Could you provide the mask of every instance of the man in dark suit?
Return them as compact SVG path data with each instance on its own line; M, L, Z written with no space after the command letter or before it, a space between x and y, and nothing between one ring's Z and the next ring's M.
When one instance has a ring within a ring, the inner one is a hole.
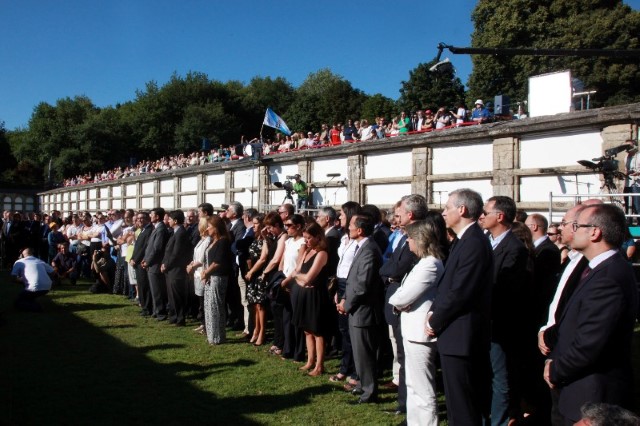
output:
M147 270L142 265L146 249L150 236L154 229L150 222L150 217L148 212L139 212L136 217L137 225L141 231L135 240L133 253L130 261L130 265L135 268L136 279L138 287L138 296L141 309L140 316L150 316L153 312L153 306Z
M547 236L548 222L544 216L535 213L528 216L524 224L530 229L535 247L534 270L534 310L535 320L542 324L546 320L548 313L548 308L555 292L558 280L557 276L560 271L560 252L558 248Z
M556 289L556 292L549 307L547 322L540 329L538 333L538 347L542 356L546 358L557 343L557 322L569 299L577 287L583 272L589 261L579 252L572 248L568 254L569 260L565 265ZM563 243L572 247L574 233L572 227L579 213L584 207L584 203L567 210L558 228L561 233ZM559 394L555 388L550 391L551 399L551 418L552 424L563 424L563 419L557 410ZM529 383L537 383L539 379L537 369L532 369L529 379ZM536 362L541 354L535 354L532 362ZM598 204L603 203L598 199Z
M381 253L384 253L389 243L389 236L391 232L390 228L382 222L382 216L380 211L378 207L374 205L370 204L365 204L362 208L363 213L369 214L373 217L375 225L374 230L372 237L374 241L378 244Z
M345 297L337 307L339 313L345 313L349 315L349 330L354 359L357 373L360 379L358 386L354 389L354 393L360 395L357 404L377 402L378 389L376 380L377 376L377 362L376 355L379 344L379 334L378 329L382 321L382 285L378 272L381 262L381 254L375 242L371 240L375 223L369 215L354 215L349 226L349 235L356 243L355 255L347 277Z
M245 325L243 322L244 315L243 313L244 309L241 300L240 288L238 283L239 269L237 242L242 239L246 231L246 227L242 218L244 210L242 204L238 202L231 202L227 208L226 213L226 217L230 220L229 225L229 231L231 238L231 248L234 260L229 278L226 300L229 312L228 325L239 331L244 329Z
M166 273L166 281L169 305L170 305L169 319L169 323L179 326L184 326L188 309L188 291L186 267L193 258L193 248L189 239L188 233L184 226L185 216L181 210L176 210L169 213L169 222L173 232L167 243L161 266L161 272Z
M481 195L469 189L459 189L451 192L442 213L448 227L456 233L458 239L453 245L442 276L437 285L438 290L426 327L427 334L438 337L437 343L444 381L448 419L450 424L471 425L481 425L489 410L490 382L490 312L493 275L493 255L490 243L477 223L483 208Z
M505 424L512 418L520 418L521 383L519 379L519 367L522 363L528 335L523 332L526 318L523 307L527 302L528 263L529 253L526 247L510 230L515 217L516 205L513 199L505 196L494 196L487 200L479 221L483 229L487 230L494 257L493 286L491 308L491 346L490 353L492 377L491 423L495 425Z
M337 212L330 206L320 207L316 220L325 233L328 247L327 249L328 255L327 267L329 276L331 277L336 275L336 270L339 262L338 249L340 245L342 234L340 230L334 226L337 218Z
M242 218L245 228L243 235L238 240L234 241L235 248L237 252L238 275L237 278L240 294L240 300L243 312L244 328L241 335L248 336L250 332L250 324L251 318L247 296L247 290L248 284L244 278L249 270L247 262L249 258L249 248L255 239L253 227L253 219L258 215L258 211L253 208L248 208L243 213Z
M626 222L624 214L617 206L604 204L584 207L572 225L574 231L573 248L581 252L590 261L583 277L561 313L557 324L558 340L545 365L544 378L550 388L557 388L559 392L558 408L567 425L581 420L580 407L587 402L597 403L601 402L629 407L632 396L632 387L631 345L638 306L638 295L633 269L618 251L625 238Z
M379 272L385 287L384 317L389 327L389 335L395 343L394 352L394 363L398 363L398 383L394 383L398 389L398 404L397 411L406 413L406 405L407 391L404 374L404 349L399 316L394 313L392 305L387 302L400 287L403 278L418 260L417 256L409 250L409 246L406 242L407 237L403 234L388 260L384 263ZM398 218L398 225L403 229L408 225L418 220L423 220L427 217L428 205L426 200L423 196L416 194L403 196L396 211ZM385 239L388 245L388 234ZM386 387L393 386L386 383Z
M142 266L147 269L153 305L153 314L159 322L167 319L167 291L165 277L161 270L161 263L163 259L166 246L170 233L163 221L165 213L164 208L153 208L150 213L150 219L154 229L149 238L142 263Z
M560 251L554 243L547 236L548 222L544 216L535 213L526 217L525 224L531 232L535 248L534 257L533 282L530 296L531 302L524 307L530 310L529 314L530 322L526 325L527 334L536 333L539 327L547 321L550 304L558 284L558 276L561 268ZM551 411L551 401L544 383L540 378L539 372L544 366L544 357L539 356L534 346L529 371L530 375L527 386L529 390L528 402L533 407L532 411L540 418L549 419Z

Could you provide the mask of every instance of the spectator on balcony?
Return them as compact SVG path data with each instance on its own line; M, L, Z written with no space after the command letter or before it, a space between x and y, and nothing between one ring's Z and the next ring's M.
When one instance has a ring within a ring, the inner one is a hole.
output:
M360 131L360 139L361 141L365 141L373 139L375 137L375 133L374 131L366 119L363 119Z
M477 99L475 103L475 108L472 113L471 117L473 121L479 124L487 122L489 118L490 114L488 109L484 107L484 103L481 99Z
M386 133L393 137L393 136L397 136L399 133L398 119L397 117L393 117L391 121L387 126L386 131Z
M330 131L327 124L323 123L321 126L321 130L320 137L319 141L321 145L325 145L329 143Z
M343 130L342 133L344 137L344 141L348 143L352 143L356 140L358 136L358 132L356 128L353 123L353 121L349 119L347 123L348 123Z
M460 102L457 107L457 111L454 113L453 111L449 111L454 118L455 116L455 122L456 126L459 126L463 124L466 120L467 116L467 112L466 107L464 104L464 102Z
M403 111L400 115L400 119L397 122L398 133L401 134L405 134L409 132L410 128L410 118L405 115L407 114Z
M336 145L341 143L340 135L340 130L338 129L338 125L334 123L332 126L332 128L329 133L330 135L330 141L332 145Z
M429 109L425 111L425 121L424 121L422 126L422 130L429 130L434 128L435 126L435 118L433 112Z
M446 111L445 107L440 107L437 112L435 118L436 125L435 129L442 129L449 126L451 123L451 117L450 112Z
M423 130L423 126L425 122L425 118L422 110L418 110L415 116L412 121L412 124L413 130L417 131L421 131Z
M375 132L375 136L379 139L384 139L386 136L386 130L385 121L384 117L377 117L376 120L376 124L373 125L372 128Z

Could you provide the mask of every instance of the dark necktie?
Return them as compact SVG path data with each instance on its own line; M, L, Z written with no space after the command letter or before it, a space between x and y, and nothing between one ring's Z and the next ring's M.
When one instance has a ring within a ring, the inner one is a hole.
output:
M587 265L581 275L580 279L580 283L582 283L586 278L591 271L592 269Z

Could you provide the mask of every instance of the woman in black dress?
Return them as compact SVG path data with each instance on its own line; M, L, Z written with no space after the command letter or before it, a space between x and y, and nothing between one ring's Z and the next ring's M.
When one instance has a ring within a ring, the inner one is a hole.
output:
M303 254L299 257L295 272L285 280L294 280L299 287L299 295L296 301L298 307L294 311L293 324L304 330L306 340L307 356L307 363L300 369L305 370L311 370L308 374L312 376L320 376L324 371L324 359L325 337L330 331L329 317L330 313L330 300L327 285L328 275L327 262L328 258L326 237L323 230L316 222L306 225L303 234L306 244L306 248Z

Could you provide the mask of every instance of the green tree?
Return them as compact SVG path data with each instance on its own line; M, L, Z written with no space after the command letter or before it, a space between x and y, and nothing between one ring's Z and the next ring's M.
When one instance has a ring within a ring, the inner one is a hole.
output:
M39 168L48 170L49 159L56 159L62 150L69 150L82 151L85 147L85 139L82 135L81 127L90 116L97 114L99 110L94 106L90 99L84 96L80 97L59 99L55 106L45 103L39 104L34 110L26 133L20 137L21 143L14 145L14 154L19 163L28 160ZM52 171L52 178L61 179L66 171L67 163L63 166L61 162L56 161ZM73 163L72 166L80 168L92 166ZM83 157L84 161L89 159Z
M322 69L315 73L311 73L296 91L295 99L286 113L282 116L292 131L319 131L322 123L330 124L336 122L343 122L348 119L360 119L362 106L367 97L362 91L353 88L350 82L326 69Z
M376 94L368 97L364 102L362 106L361 118L366 118L371 123L373 123L376 117L383 117L389 120L398 113L398 107L396 101L395 101L380 94Z
M459 78L455 76L455 71L453 67L445 67L440 70L432 72L430 69L437 61L435 59L427 63L421 63L414 69L409 72L409 81L403 81L400 91L401 95L398 103L400 108L408 113L412 111L429 108L434 110L441 106L446 106L451 108L464 99L464 87Z
M570 0L507 0L499 2L488 0L479 0L472 14L475 28L472 38L472 47L521 48L584 48L639 49L640 13L623 4L621 0L587 0L578 2ZM593 100L593 106L613 105L640 101L640 93L636 89L640 74L637 58L625 59L594 57L545 57L490 55L477 55L472 58L474 67L469 82L468 100L491 97L498 94L509 95L513 101L527 99L528 78L535 75L566 70L570 70L573 76L584 82L586 89L598 91Z

